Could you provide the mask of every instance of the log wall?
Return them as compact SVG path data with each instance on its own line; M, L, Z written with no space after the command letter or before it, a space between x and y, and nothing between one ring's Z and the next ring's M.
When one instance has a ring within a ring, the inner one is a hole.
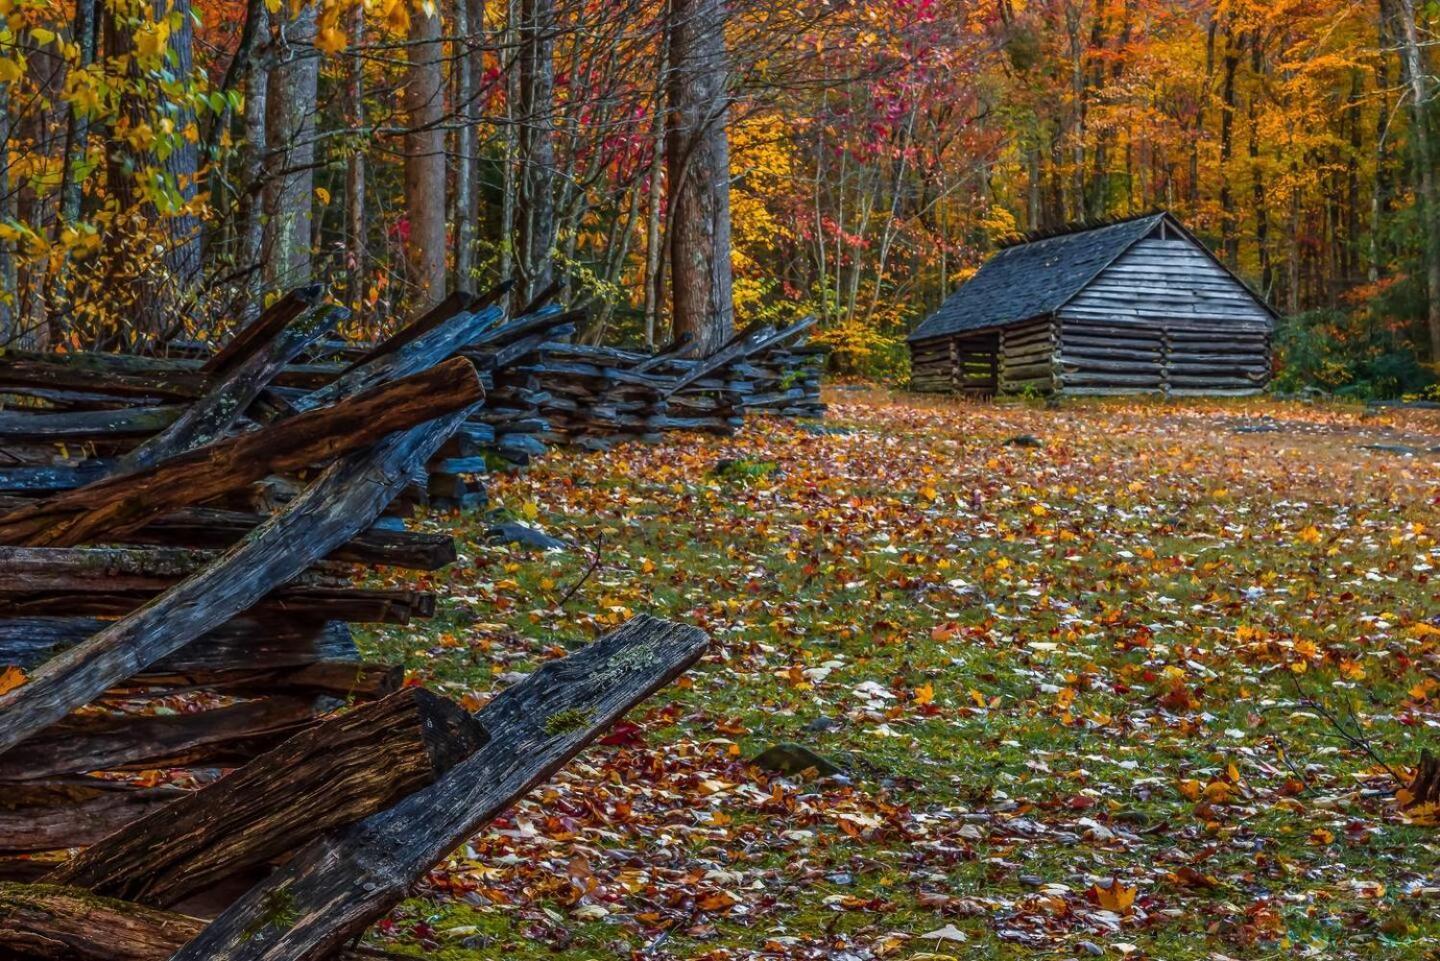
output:
M1239 395L1263 392L1270 378L1271 316L1248 291L1206 253L1184 238L1152 238L1140 241L1060 310L1060 372L1064 391L1071 394L1155 393L1178 396L1211 394Z
M912 366L912 389L921 392L959 393L982 397L993 396L999 388L998 346L1000 333L992 331L966 337L951 337L916 343L911 346Z
M1190 240L1170 233L1140 241L1063 306L1055 317L1020 323L992 331L932 339L911 344L913 389L917 391L980 394L1062 391L1070 395L1113 395L1151 393L1169 396L1256 394L1267 388L1271 373L1271 315L1242 284Z

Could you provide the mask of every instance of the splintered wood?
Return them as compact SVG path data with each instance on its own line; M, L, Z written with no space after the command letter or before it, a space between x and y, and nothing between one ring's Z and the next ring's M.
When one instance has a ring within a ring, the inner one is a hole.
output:
M214 354L176 344L171 357L6 354L0 364L0 598L0 932L0 957L55 959L385 958L352 942L399 901L409 886L506 807L557 770L618 718L698 660L708 640L699 630L642 617L507 689L477 713L403 681L401 668L361 661L348 622L400 623L433 613L436 599L422 588L356 586L356 564L432 571L456 558L450 538L407 531L400 519L419 502L474 503L473 482L494 455L518 460L537 452L516 438L565 440L548 418L542 372L579 318L542 304L506 322L497 294L457 294L373 347L351 347L325 338L343 314L315 286L287 294ZM718 367L661 357L651 404L689 389L724 395L738 363L783 332L751 333ZM597 397L612 397L602 373L586 382ZM581 720L560 730L546 721L558 714Z

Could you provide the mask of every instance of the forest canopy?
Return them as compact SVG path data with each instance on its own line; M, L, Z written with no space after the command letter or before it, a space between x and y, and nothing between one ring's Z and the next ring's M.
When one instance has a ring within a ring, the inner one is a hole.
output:
M1278 386L1389 396L1426 390L1440 354L1440 189L1435 179L1434 5L1408 0L840 0L799 4L777 0L448 0L1 0L0 112L7 149L0 200L0 341L43 348L141 348L174 335L214 340L289 287L322 278L352 311L350 333L371 335L457 286L482 289L515 275L520 297L563 278L570 302L591 308L587 341L652 345L669 339L672 321L698 311L729 324L731 276L735 324L815 313L839 367L879 376L901 371L904 335L999 246L1024 233L1169 209L1287 317L1278 332ZM675 187L688 177L729 187L696 200Z

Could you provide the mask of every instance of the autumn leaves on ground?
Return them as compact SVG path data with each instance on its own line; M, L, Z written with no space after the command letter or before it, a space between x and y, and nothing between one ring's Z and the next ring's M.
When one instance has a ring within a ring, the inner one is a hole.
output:
M643 610L697 623L714 636L713 654L678 688L662 693L464 850L381 928L386 947L447 958L965 958L1126 956L1166 958L1431 957L1439 941L1436 827L1403 816L1387 764L1402 778L1440 721L1440 468L1440 414L1281 405L1071 405L1057 412L840 393L823 427L754 422L735 438L681 438L599 454L557 453L526 473L496 479L493 505L575 542L573 551L545 554L484 544L478 521L431 518L461 536L462 561L441 576L445 608L432 627L379 633L370 642L443 690L478 702L537 665ZM769 746L796 743L845 769L840 777L786 776L748 763Z

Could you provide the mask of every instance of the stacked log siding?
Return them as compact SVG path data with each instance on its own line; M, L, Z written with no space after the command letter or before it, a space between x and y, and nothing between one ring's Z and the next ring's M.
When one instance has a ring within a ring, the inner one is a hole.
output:
M1153 394L1170 396L1255 394L1268 386L1274 312L1167 213L1050 238L1002 251L910 336L913 390L987 396L997 393L1062 393L1072 395Z

